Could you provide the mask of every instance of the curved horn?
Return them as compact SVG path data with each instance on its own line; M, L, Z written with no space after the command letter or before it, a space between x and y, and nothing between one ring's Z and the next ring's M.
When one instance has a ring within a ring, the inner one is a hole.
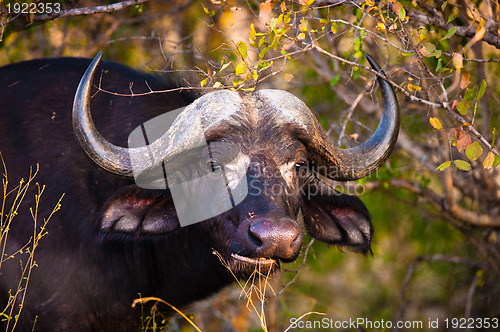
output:
M96 69L99 64L102 57L102 52L99 52L87 69L82 78L76 91L73 106L73 127L75 135L82 148L85 152L97 165L114 174L125 176L132 176L132 169L128 149L116 146L106 140L97 130L92 119L90 112L90 103L91 85Z
M341 176L342 180L355 180L366 176L372 173L382 165L391 153L395 145L399 131L399 109L397 99L392 86L382 77L378 76L377 79L381 90L383 101L383 112L378 127L369 139L360 145L349 149L338 149L337 153L340 160L340 166L339 173ZM366 54L367 59L373 69L386 76L382 69L378 65L370 55Z
M102 57L102 51L92 61L82 78L75 94L73 109L73 126L75 135L85 153L100 167L114 174L122 176L138 178L143 172L162 165L170 165L174 161L181 162L175 158L181 154L206 145L205 132L241 109L242 100L237 92L224 90L210 93L199 98L180 112L173 123L168 127L163 135L155 140L149 139L144 141L154 141L146 146L127 148L116 146L105 139L97 130L91 117L90 106L91 84L96 70Z
M275 109L283 118L284 123L293 124L295 135L306 145L311 163L310 168L316 172L333 180L342 181L354 180L367 176L379 168L388 157L395 145L399 130L399 108L395 94L390 84L378 76L378 81L381 88L384 106L383 113L379 125L371 137L361 145L347 149L342 149L335 146L331 141L316 118L302 101L290 94L280 90L259 90L260 95L267 100L271 109ZM370 56L366 55L371 66L380 73L385 74Z

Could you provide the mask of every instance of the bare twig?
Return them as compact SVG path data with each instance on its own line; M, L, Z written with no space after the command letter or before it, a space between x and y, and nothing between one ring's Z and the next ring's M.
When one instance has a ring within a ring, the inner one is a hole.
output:
M35 15L34 17L34 21L41 21L52 20L56 18L69 16L73 16L88 15L102 13L109 13L120 10L147 2L149 0L128 0L108 5L99 6L93 7L77 8L65 10L61 10L60 12L54 12L49 14Z

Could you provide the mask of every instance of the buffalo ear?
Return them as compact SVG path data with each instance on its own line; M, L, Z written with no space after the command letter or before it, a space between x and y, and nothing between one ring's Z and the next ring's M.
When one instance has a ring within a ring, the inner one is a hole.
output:
M303 207L304 223L310 235L314 238L327 243L349 248L351 250L364 253L371 252L371 241L373 230L369 213L363 202L357 197L343 194L321 181L317 181L308 185L304 199Z
M125 188L116 194L106 203L101 216L101 223L100 227L102 232L109 233L117 232L124 233L131 233L136 235L143 234L164 234L172 231L180 227L172 198L169 191L163 191L159 192L143 190L133 185Z

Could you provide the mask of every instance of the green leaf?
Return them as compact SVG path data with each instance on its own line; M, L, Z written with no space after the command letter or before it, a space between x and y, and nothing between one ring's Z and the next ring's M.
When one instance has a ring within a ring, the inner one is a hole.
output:
M466 147L465 151L467 158L472 161L477 159L483 152L483 150L480 143L479 142L475 142L470 144Z
M471 164L463 160L454 160L453 162L456 167L461 170L465 171L469 171L471 168Z
M447 161L438 166L436 170L443 171L451 165L451 161Z
M400 20L403 21L407 20L406 19L406 13L405 9L401 6L399 9L398 15Z
M447 24L454 20L457 16L457 14L453 12L454 13L451 13L448 19Z
M464 115L468 113L468 106L466 102L464 101L460 101L456 106L456 107L460 114Z
M259 59L263 59L265 55L270 49L270 47L264 47L259 54Z
M320 20L320 24L322 25L326 25L330 23L330 20L326 18L321 18Z
M497 166L500 165L500 155L495 155L494 162L493 161L493 166Z
M330 85L333 86L337 84L339 82L340 78L340 74L336 75L330 82Z
M483 79L480 86L477 96L477 100L479 103L479 101L482 97L484 95L487 84L485 80Z
M456 27L452 27L441 40L447 39L454 35L457 31L457 28Z
M441 69L442 65L442 59L440 59L442 58L438 59L438 61L435 71L437 72Z
M471 87L473 88L469 88L465 91L464 98L465 101L469 101L473 100L476 96L475 89L475 87Z
M247 58L247 46L245 42L241 41L236 44L238 51L242 57L243 59Z
M331 29L331 30L334 34L337 33L338 29L338 26L336 22L332 22Z
M492 131L492 138L493 136L492 142L490 148L491 149L493 149L495 143L496 137L496 128L494 127Z
M203 8L205 12L206 13L211 17L213 17L215 15L215 11L213 10L211 11L202 4Z

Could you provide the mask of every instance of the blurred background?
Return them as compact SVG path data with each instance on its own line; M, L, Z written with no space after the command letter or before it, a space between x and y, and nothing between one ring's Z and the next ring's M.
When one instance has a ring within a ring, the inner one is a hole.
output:
M333 0L259 1L255 0L97 1L26 1L0 1L0 65L42 57L93 57L102 49L105 58L145 71L166 75L175 71L187 85L202 92L223 88L246 90L257 88L278 88L292 92L308 105L335 143L343 147L354 147L372 134L380 118L381 100L373 73L366 69L365 52L371 54L384 70L397 92L402 116L398 145L390 159L377 173L356 182L336 184L343 192L359 195L370 211L375 229L372 255L363 256L306 239L302 254L296 262L282 266L282 273L265 287L256 290L250 303L242 290L253 290L247 285L236 285L209 299L183 310L202 331L250 331L321 330L307 327L304 322L327 318L336 321L363 318L372 321L422 321L424 330L431 330L427 322L439 319L439 331L458 330L459 326L452 326L452 319L500 318L500 184L498 147L499 113L500 48L498 1L469 0L355 1ZM168 322L160 317L155 324L146 319L144 330L190 331L194 328L178 315ZM376 328L348 326L337 330L399 330L388 325ZM290 326L292 319L303 316L304 328Z

